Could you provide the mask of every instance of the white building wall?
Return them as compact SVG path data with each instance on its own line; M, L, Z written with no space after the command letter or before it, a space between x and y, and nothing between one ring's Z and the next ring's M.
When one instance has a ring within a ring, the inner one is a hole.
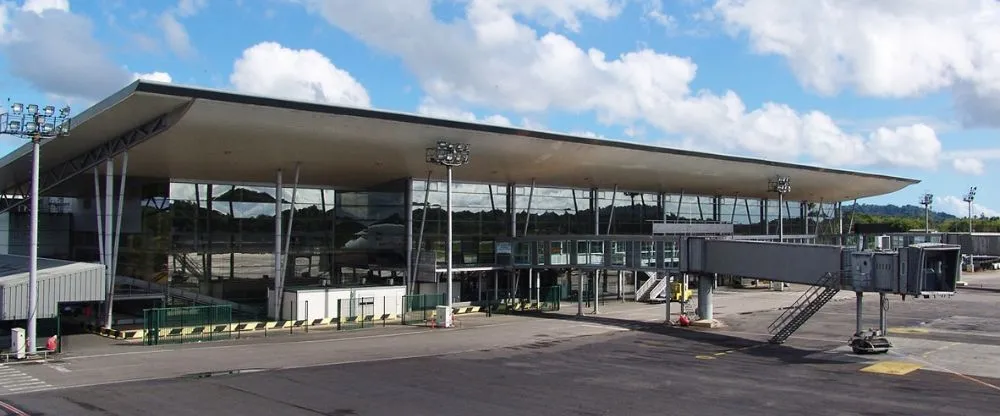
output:
M38 300L37 319L46 319L58 316L59 304L63 302L105 301L106 276L102 265L86 263L71 263L64 266L43 269L39 271L38 282ZM0 278L0 320L13 320L26 319L28 311L27 299L28 295L27 272ZM40 259L40 268L44 268L44 262L53 260Z
M302 289L286 291L283 301L285 305L279 320L297 320L331 318L340 318L341 314L338 308L338 300L349 300L352 296L356 299L365 298L373 298L373 313L378 320L382 314L398 315L402 314L402 298L405 294L406 286L379 286L377 287L345 288L326 288ZM269 289L268 316L275 316L273 304L274 291ZM361 314L361 310L356 308L356 314Z

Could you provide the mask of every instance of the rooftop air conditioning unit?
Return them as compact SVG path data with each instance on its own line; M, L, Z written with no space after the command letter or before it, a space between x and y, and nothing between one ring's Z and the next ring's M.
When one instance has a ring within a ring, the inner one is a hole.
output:
M891 243L891 237L886 235L881 235L883 236L878 236L876 242L876 246L878 250L892 250Z

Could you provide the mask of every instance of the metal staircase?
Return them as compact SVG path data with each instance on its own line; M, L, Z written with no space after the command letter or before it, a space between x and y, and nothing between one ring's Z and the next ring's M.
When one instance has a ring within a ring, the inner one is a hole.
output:
M644 302L653 302L665 299L666 298L665 294L669 280L669 275L658 273L652 273L649 279L642 284L637 291L636 297L637 301Z
M656 273L650 274L643 272L638 272L646 275L650 277L637 289L636 296L636 301L645 301L649 299L650 292L658 282L659 278Z
M812 286L790 307L783 312L768 328L769 333L773 335L769 342L773 344L780 344L787 340L791 335L803 325L839 292L841 284L839 273L826 273L821 279Z

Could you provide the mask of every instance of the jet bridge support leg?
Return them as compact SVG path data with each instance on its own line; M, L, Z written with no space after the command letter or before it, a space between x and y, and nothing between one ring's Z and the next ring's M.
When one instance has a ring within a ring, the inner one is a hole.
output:
M715 274L703 274L698 277L698 313L700 320L694 322L693 325L697 326L713 328L720 324L714 318L714 307L713 303Z
M856 292L856 330L854 335L849 342L853 352L857 354L874 353L886 353L892 346L886 336L886 315L888 304L885 293L879 293L879 329L874 329L867 331L863 329L863 315L862 311L863 301L863 292Z

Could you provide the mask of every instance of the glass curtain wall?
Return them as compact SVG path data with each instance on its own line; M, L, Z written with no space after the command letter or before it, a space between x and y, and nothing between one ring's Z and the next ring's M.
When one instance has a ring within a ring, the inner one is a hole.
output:
M119 264L121 274L200 292L205 295L246 303L257 303L265 301L267 288L273 286L275 254L275 188L222 184L161 183L143 186L140 208L141 221L133 232L123 227ZM344 286L402 284L406 266L406 180L367 190L335 192L327 189L301 188L294 191L295 203L292 207L292 186L288 183L283 190L281 247L287 254L285 277L286 287L317 285ZM96 259L97 232L88 231L75 234L74 257ZM290 235L288 225L293 207L295 212Z
M495 237L508 234L509 222L506 216L506 185L461 183L452 182L453 253L453 266L461 267L491 266L495 264ZM446 191L447 183L442 181L413 180L412 192L413 247L415 255L419 254L421 264L428 263L427 259L433 259L437 267L444 267L446 260L446 236L447 230ZM417 276L426 280L429 276ZM421 273L426 268L420 267Z

